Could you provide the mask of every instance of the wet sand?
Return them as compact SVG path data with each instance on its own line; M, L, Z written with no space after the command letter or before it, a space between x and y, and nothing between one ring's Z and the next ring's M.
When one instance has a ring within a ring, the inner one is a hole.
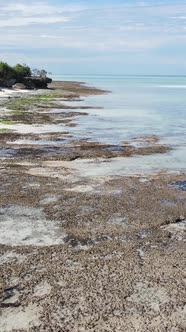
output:
M138 155L148 155L167 152L172 147L159 144L159 137L140 137L116 146L87 140L78 140L68 132L69 125L76 125L76 112L66 108L65 101L76 100L91 94L107 93L77 82L55 82L50 90L42 92L45 97L40 97L41 92L37 92L32 96L7 99L2 102L1 120L0 127L0 171L1 175L0 200L0 332L69 331L118 331L162 331L186 331L185 289L186 285L185 252L186 205L185 174L157 173L145 175L125 176L116 175L104 176L89 176L84 172L81 161L86 161L111 163L116 158L126 158ZM88 116L88 109L78 112L78 116ZM54 109L61 109L63 113L50 113Z

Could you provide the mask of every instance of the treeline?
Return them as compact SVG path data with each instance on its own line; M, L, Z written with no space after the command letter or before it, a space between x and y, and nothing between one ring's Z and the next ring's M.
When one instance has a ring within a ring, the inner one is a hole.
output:
M24 84L27 88L37 88L39 87L44 88L48 86L46 85L52 81L51 79L47 77L47 73L46 71L42 69L42 70L35 69L31 70L31 68L25 64L21 65L22 64L18 64L14 66L11 66L5 62L0 62L0 86L5 86L10 87L16 84L16 83L20 83Z
M42 69L42 70L35 69L31 70L31 68L25 64L21 65L22 64L18 64L14 66L11 66L5 62L0 62L0 78L5 79L14 79L28 77L34 76L41 77L46 77L47 73L46 71ZM50 72L49 74L51 74Z

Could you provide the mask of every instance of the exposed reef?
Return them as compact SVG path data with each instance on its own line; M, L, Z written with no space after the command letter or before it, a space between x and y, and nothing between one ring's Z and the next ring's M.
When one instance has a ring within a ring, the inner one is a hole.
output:
M147 175L123 176L87 176L80 162L104 163L112 167L112 161L118 158L125 160L131 157L147 155L159 155L167 152L172 148L162 144L157 136L145 137L137 137L117 145L77 139L70 130L71 126L78 125L76 117L89 117L88 107L81 112L78 107L64 105L68 101L79 100L83 97L107 92L76 82L53 82L47 91L14 95L1 99L0 120L0 244L0 331L5 332L49 332L53 331L76 332L111 331L144 332L167 331L176 332L185 331L186 326L185 285L185 253L186 207L185 174L169 174L165 172Z

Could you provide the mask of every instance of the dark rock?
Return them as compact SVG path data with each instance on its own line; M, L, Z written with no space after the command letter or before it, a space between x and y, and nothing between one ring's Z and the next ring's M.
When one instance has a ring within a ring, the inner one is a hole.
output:
M8 80L4 79L0 79L0 85L1 87L5 87L9 88L13 86L16 82L16 79L12 79Z
M51 79L47 77L26 77L22 79L18 81L19 80L13 79L8 80L4 79L0 79L0 87L5 87L9 88L13 87L15 89L26 89L24 88L31 89L46 89L48 84L52 82L52 79Z
M64 242L68 244L73 247L75 247L79 245L83 246L92 245L93 243L94 242L90 239L88 238L82 238L71 235L69 235L64 238Z
M42 89L46 89L48 84L52 82L52 79L51 79L47 77L26 77L28 78L24 78L24 84L25 84L27 88L31 89L38 88Z
M20 305L19 298L19 291L17 287L10 287L12 288L8 288L4 290L4 294L3 294L4 296L3 301L2 301L0 306L3 308L14 307L16 307Z
M7 87L11 87L16 84L16 79L11 79L7 81Z

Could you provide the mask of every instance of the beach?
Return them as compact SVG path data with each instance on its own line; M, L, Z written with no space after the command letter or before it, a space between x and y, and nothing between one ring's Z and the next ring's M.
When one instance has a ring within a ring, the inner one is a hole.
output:
M54 81L47 90L25 91L0 91L0 162L1 181L0 192L0 331L5 332L39 331L90 332L105 331L174 332L185 331L186 321L185 289L186 285L185 263L186 195L186 181L184 165L184 157L180 160L185 148L184 141L176 140L176 132L171 141L167 139L170 130L168 121L166 135L162 135L154 129L157 119L152 113L145 113L138 127L132 127L133 120L124 118L126 132L118 130L121 120L112 119L116 127L110 128L112 109L108 109L108 114L101 101L118 97L106 86L87 85L76 81ZM163 121L158 113L158 125Z

